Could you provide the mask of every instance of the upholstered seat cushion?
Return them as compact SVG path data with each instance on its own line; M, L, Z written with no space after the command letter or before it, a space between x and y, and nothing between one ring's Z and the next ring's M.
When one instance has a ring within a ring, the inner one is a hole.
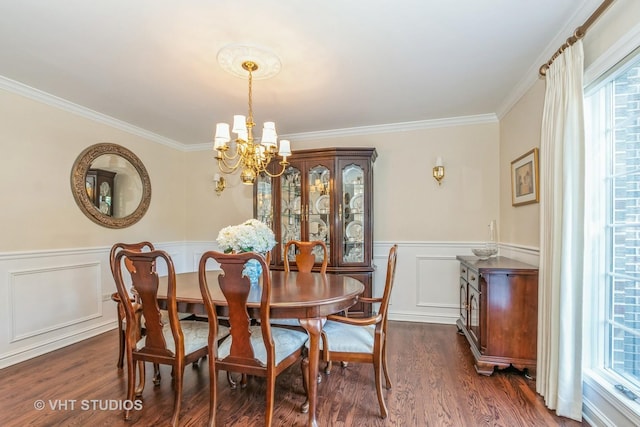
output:
M180 323L184 338L184 351L186 355L208 345L208 336L209 328L207 322L193 321L181 321ZM175 353L175 344L170 326L168 323L163 326L163 333L168 349ZM229 328L225 326L221 325L218 328L218 337L221 338L229 334ZM143 348L146 341L146 335L137 342L136 349L139 350Z
M286 318L284 319L271 319L270 322L271 325L292 326L295 327L301 327L299 320L299 319L295 318L291 318L291 319ZM326 322L326 319L323 319L322 322L323 326Z
M304 345L307 340L307 334L296 330L275 327L270 329L275 347L275 365L279 364L282 360ZM250 327L251 337L251 344L253 348L255 358L263 364L267 364L266 350L263 341L261 327L258 325ZM218 347L218 358L223 359L229 356L232 340L232 336L228 336Z
M330 320L328 320L322 328L327 337L329 351L334 352L367 353L373 353L375 325L363 326L356 326ZM322 350L323 343L321 339L320 345ZM306 345L308 349L309 345L307 341Z

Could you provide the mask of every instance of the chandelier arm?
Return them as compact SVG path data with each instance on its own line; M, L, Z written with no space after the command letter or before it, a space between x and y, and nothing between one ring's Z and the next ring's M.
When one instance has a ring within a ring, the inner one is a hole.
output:
M225 173L226 174L230 174L234 172L240 167L241 163L241 159L239 159L235 162L236 163L231 165L226 162L224 158L218 158L218 166L221 172Z
M215 158L221 157L225 159L226 160L234 160L240 156L240 151L238 148L238 146L236 142L236 147L232 155L226 153L230 152L230 148L223 150L216 150L217 152L217 157Z
M282 168L279 173L273 174L272 174L266 169L264 169L264 173L265 173L270 177L277 177L281 176L285 172L286 168L289 164L290 163L286 161L282 161L278 163L282 166Z

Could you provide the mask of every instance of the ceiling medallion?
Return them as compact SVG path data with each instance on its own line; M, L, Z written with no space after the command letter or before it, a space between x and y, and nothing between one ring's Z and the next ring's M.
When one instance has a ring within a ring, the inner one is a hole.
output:
M218 61L224 70L239 77L248 78L248 115L234 115L232 129L227 122L217 123L214 138L214 149L220 172L227 174L233 173L237 170L241 170L240 178L242 183L252 185L261 174L276 177L282 175L289 164L287 157L291 156L290 142L286 140L279 141L274 122L265 122L261 138L254 137L254 125L252 98L252 85L253 79L259 76L263 79L275 76L280 70L281 65L279 59L269 51L249 46L233 45L223 48L218 54ZM281 157L279 169L274 162L277 157ZM216 183L224 186L224 181L218 178ZM232 138L230 133L235 133L236 137Z
M266 79L273 77L279 73L281 68L281 64L280 60L273 52L263 48L255 46L238 44L232 44L224 47L217 53L217 61L222 68L229 73L243 79L247 77L247 69L242 67L246 62L250 62L260 65L253 73L253 79L259 80Z

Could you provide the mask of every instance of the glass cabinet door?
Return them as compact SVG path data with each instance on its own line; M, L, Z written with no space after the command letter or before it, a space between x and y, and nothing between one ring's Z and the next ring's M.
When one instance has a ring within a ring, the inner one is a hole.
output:
M342 169L342 191L343 199L340 205L341 212L340 213L343 241L342 255L344 263L360 263L364 262L364 252L363 248L364 240L365 203L367 195L364 188L365 178L364 171L361 166L355 164L351 164Z
M290 165L280 179L280 192L281 196L280 207L280 227L281 237L278 239L282 247L290 240L301 240L301 229L304 211L304 206L302 205L301 182L301 170Z
M264 223L273 229L273 203L272 182L272 178L265 174L260 174L257 179L256 204L256 218Z
M309 241L319 240L324 242L327 247L328 252L327 256L330 257L330 229L332 209L331 202L331 190L330 186L331 178L331 171L325 166L320 165L309 169L307 182L308 188L307 229ZM316 257L316 262L322 262L324 253L321 247L316 247L314 250Z

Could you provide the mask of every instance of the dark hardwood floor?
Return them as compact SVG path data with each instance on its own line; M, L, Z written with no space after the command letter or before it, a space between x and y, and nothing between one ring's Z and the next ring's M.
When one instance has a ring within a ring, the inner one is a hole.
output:
M336 364L329 376L324 375L318 389L318 420L321 426L579 426L584 424L556 416L544 406L543 399L535 393L535 383L513 369L498 372L489 377L476 375L473 365L473 359L464 337L457 334L456 326L399 322L389 322L390 332L388 339L389 362L393 388L385 393L390 415L385 421L379 418L379 409L373 383L372 365L351 364L345 369ZM162 366L162 384L154 389L151 379L152 368L147 366L147 380L141 409L134 412L131 421L125 422L117 406L125 399L126 372L117 370L117 330L4 369L0 371L0 426L146 426L167 425L171 417L173 397L169 367ZM264 379L253 378L246 389L231 390L222 374L219 385L218 426L263 426L264 394ZM295 365L277 379L274 426L304 425L308 416L298 411L304 399L299 365ZM200 426L206 424L208 407L208 370L206 360L199 369L186 368L180 424L185 426ZM42 410L34 408L41 402L45 404Z

